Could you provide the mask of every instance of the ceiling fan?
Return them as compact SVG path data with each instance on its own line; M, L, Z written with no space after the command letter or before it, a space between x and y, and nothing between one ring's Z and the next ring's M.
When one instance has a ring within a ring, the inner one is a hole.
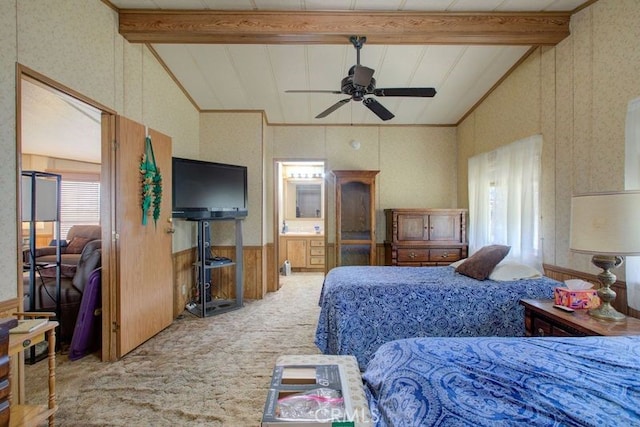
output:
M376 80L373 78L374 70L365 66L360 65L360 51L366 41L366 37L362 36L351 36L349 39L357 51L357 63L349 69L348 76L342 79L341 86L341 90L287 90L286 93L322 93L343 94L351 96L337 102L316 116L317 119L325 117L352 100L357 101L362 101L365 106L384 121L392 119L394 115L374 98L365 96L370 95L378 97L387 97L391 96L402 97L434 97L437 91L433 88L375 88Z

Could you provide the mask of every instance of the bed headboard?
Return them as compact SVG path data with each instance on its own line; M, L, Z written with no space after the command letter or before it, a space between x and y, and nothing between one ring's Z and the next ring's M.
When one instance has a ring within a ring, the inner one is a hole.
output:
M597 275L578 271L562 267L549 264L543 264L544 274L548 277L563 282L569 279L581 279L595 284L595 288L599 287L599 282ZM611 287L616 292L617 296L612 305L620 312L633 317L640 318L640 311L634 309L629 307L627 302L626 283L618 279Z

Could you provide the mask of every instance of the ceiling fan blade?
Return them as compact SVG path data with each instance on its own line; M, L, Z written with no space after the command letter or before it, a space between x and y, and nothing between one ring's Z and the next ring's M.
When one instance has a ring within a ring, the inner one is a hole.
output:
M365 87L369 86L374 73L373 69L363 66L359 65L355 65L354 68L353 84L359 86Z
M341 91L329 90L287 90L284 92L289 93L324 93L339 94L343 93Z
M383 121L389 120L396 116L392 113L374 99L372 98L366 98L363 100L363 104L378 116Z
M327 116L331 113L336 110L343 105L351 101L351 98L347 98L341 100L334 104L330 107L316 116L315 119L323 118Z
M432 97L436 95L436 90L433 88L377 88L372 92L376 96L388 96L411 97Z

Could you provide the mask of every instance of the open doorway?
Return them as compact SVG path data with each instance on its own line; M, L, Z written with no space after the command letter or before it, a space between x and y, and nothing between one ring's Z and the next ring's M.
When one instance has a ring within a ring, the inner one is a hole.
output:
M278 271L282 274L290 274L294 272L324 272L326 263L326 199L325 162L321 160L277 160L275 164L276 178L275 182L276 208L276 221L275 236Z
M68 89L25 67L18 66L17 176L22 178L18 196L22 206L18 212L19 245L23 264L38 265L37 275L25 274L18 284L18 295L25 311L54 311L60 324L57 334L60 348L65 351L71 343L84 291L90 274L102 265L101 239L104 185L102 152L103 117L111 113ZM54 220L36 221L31 210L27 219L28 194L32 189L26 176L55 176L58 182L58 195L53 197L58 212ZM95 324L90 350L95 351L101 347L102 337L100 330L101 319L97 318Z
M129 119L36 72L18 64L17 69L17 136L16 140L17 176L18 182L23 171L22 159L23 151L23 130L32 122L45 125L44 116L36 114L32 120L22 119L29 116L23 109L22 85L32 79L57 96L63 96L66 104L83 116L100 113L100 135L92 143L99 147L99 209L101 279L100 287L101 317L100 356L103 361L115 361L168 326L172 319L172 276L171 227L163 226L158 221L158 228L140 226L141 208L139 193L141 187L139 160L148 140L153 140L155 161L163 172L162 182L171 187L171 138L153 129ZM170 219L171 197L162 197L160 211L164 213L162 224ZM17 218L22 219L22 189L18 187ZM155 260L156 264L138 262L138 257L130 254L139 254L143 251L148 260ZM78 146L90 143L83 138L79 143L66 138L61 143ZM24 294L24 286L20 280L17 295L21 305ZM19 260L23 260L22 243L19 239L16 254ZM68 172L71 166L65 161L58 171L61 174ZM84 107L93 107L93 111L87 112ZM20 229L22 224L17 223L15 228Z

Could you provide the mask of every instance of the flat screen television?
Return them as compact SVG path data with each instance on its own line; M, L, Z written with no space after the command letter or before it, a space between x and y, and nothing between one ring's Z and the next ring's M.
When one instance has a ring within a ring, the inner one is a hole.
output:
M196 219L219 218L231 218L246 217L248 213L247 178L247 166L241 166L173 157L172 162L172 217L177 218Z

